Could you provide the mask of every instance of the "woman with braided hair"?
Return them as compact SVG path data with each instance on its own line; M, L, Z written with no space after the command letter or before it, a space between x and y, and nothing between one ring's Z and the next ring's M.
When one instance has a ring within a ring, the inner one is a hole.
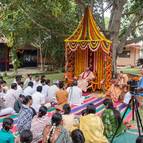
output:
M62 119L62 115L59 113L55 113L52 117L51 121L51 125L47 125L44 130L43 133L43 143L71 143L70 135L69 134L67 130L63 128L62 123L63 125Z
M106 99L103 101L104 107L105 105L106 111L105 109L102 115L102 119L104 126L104 135L110 140L111 140L118 126L121 124L121 125L116 135L117 136L118 136L123 133L126 129L126 128L121 122L121 115L119 111L114 108L113 103L111 99Z

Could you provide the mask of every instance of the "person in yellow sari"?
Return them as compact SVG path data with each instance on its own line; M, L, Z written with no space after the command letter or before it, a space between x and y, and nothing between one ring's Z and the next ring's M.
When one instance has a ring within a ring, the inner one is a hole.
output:
M96 115L95 114L96 110L94 105L93 104L89 104L91 105L88 105L88 107L86 111L86 115L81 117L80 119L80 123L79 127L82 132L83 132L85 139L85 143L108 143L108 141L106 137L104 135L104 128L103 123L100 117Z
M90 69L91 68L86 68L86 70L79 75L78 86L81 90L82 88L82 91L86 92L88 87L89 81L90 81L94 79L95 79L95 77L93 73Z

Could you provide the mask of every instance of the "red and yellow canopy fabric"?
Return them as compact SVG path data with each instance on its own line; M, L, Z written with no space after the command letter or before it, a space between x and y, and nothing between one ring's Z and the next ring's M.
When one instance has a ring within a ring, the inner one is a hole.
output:
M111 45L111 41L107 39L106 38L100 30L95 21L90 7L88 6L85 10L84 16L82 18L77 28L72 35L65 40L65 46L66 48L70 48L73 51L77 50L78 47L84 49L88 48L93 51L97 51L100 47L106 54L109 54Z

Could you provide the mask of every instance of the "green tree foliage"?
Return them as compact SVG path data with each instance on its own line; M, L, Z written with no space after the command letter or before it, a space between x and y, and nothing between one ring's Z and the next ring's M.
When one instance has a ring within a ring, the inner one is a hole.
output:
M113 69L116 73L116 59L118 52L122 51L122 48L127 44L133 42L137 42L143 38L142 31L143 33L143 4L142 0L1 0L0 7L0 19L1 17L0 26L0 33L8 39L8 45L13 48L16 49L26 44L31 44L40 49L42 57L47 57L50 65L51 64L59 66L63 66L64 62L64 39L70 35L76 27L84 11L84 9L89 3L93 9L94 14L97 22L100 27L105 34L112 40L113 44ZM105 13L108 9L112 12L110 18L105 17ZM44 58L41 60L43 65L45 63Z
M76 8L74 1L64 0L39 0L6 0L2 0L1 5L1 14L0 16L2 20L0 24L1 34L5 36L8 40L8 45L16 49L26 44L30 44L34 45L38 49L42 48L42 56L48 57L49 61L52 64L63 65L64 57L64 40L73 30L77 24L78 22Z
M96 20L99 26L102 30L106 36L108 36L112 42L112 46L113 58L113 72L116 73L116 61L118 54L118 53L122 52L123 47L127 44L140 41L143 39L143 33L142 35L143 27L143 1L141 0L89 0L88 3L89 4L93 7L93 12L96 18ZM76 0L77 4L78 2L79 7L85 7L87 3L87 0ZM111 12L110 18L109 19L109 23L107 23L108 21L106 17L104 15L107 10L110 10ZM107 27L108 24L108 29Z

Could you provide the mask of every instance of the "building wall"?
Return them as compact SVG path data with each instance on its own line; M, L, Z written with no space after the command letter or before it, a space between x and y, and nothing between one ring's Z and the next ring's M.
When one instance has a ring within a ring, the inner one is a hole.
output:
M130 47L128 48L127 48L123 51L130 51L130 56L128 57L129 56L125 57L126 56L122 57L124 56L118 56L117 61L117 65L120 66L127 66L128 65L135 66L139 57L140 57L140 49L136 48L132 48Z

